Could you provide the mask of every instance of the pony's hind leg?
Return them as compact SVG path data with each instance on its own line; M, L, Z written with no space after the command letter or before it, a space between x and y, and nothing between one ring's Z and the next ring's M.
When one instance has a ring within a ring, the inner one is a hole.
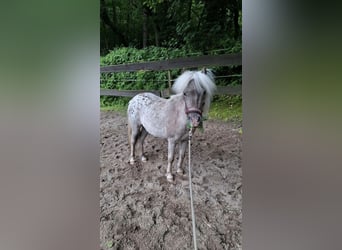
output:
M139 134L139 126L135 125L131 126L129 123L128 125L129 140L130 146L130 158L129 163L133 165L135 162L135 148L136 144Z
M140 137L141 143L141 160L142 162L146 162L148 160L145 154L144 153L144 141L146 137L148 134L145 128L142 125L141 129L141 133Z
M168 181L173 181L173 176L171 172L171 169L174 158L175 141L172 139L168 139L168 160L167 171L166 176Z
M177 165L177 169L176 172L181 175L185 174L184 173L183 169L182 168L182 164L185 156L186 146L188 145L187 140L184 140L179 143L179 157Z

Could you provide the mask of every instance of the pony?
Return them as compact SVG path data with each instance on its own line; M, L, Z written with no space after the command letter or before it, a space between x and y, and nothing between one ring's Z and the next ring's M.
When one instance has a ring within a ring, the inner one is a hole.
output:
M137 141L140 139L141 153L141 161L146 162L147 158L144 152L144 140L148 134L160 138L167 139L168 143L168 161L166 175L168 181L173 182L173 177L171 170L174 158L175 145L179 142L179 155L176 172L181 175L184 174L182 166L188 141L187 132L191 129L194 133L196 128L202 125L203 116L207 115L213 95L216 90L216 86L214 80L214 75L211 70L205 69L199 71L186 71L179 76L175 81L172 87L172 92L175 94L166 99L151 93L141 93L134 96L129 102L127 111L128 123L128 135L130 147L130 153L129 164L135 164L135 149Z

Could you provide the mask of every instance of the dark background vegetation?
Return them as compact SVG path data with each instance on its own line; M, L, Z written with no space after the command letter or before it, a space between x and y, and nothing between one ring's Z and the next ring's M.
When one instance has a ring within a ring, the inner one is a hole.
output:
M225 54L241 52L242 26L241 0L221 0L215 1L203 0L100 0L100 7L100 35L101 65L112 65L137 62L154 61L191 56ZM101 74L101 88L107 89L132 90L160 90L168 87L168 78L167 71L141 71L137 72L129 72ZM241 84L241 76L242 66L213 67L212 69L217 77L216 84L224 86L230 84ZM129 98L107 97L101 97L101 107L107 107L119 104L124 107ZM215 100L225 101L228 107L232 107L232 102L241 107L241 96L227 97L215 97ZM180 74L182 69L177 70L171 70L171 78L174 79Z
M213 50L224 50L229 51L241 48L241 0L183 0L100 0L101 34L101 55L105 55L114 48L119 47L132 47L140 49L150 46L187 49L190 52L197 52L208 53Z

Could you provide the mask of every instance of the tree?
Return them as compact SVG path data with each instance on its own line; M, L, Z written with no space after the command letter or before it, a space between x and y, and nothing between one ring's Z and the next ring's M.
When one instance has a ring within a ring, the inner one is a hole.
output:
M191 51L210 51L216 49L228 49L233 47L237 43L241 43L241 26L240 22L241 14L241 0L218 0L214 1L210 0L100 0L101 36L101 53L104 54L109 50L119 46L130 46L138 48L142 48L150 45L178 48L184 47Z

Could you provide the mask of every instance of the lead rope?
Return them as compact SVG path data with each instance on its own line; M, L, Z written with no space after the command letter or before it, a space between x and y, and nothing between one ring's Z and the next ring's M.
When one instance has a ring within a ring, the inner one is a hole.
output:
M193 235L193 239L194 249L197 250L196 230L195 219L194 208L193 204L192 189L191 172L191 144L192 132L192 128L190 128L189 133L188 148L189 156L188 154L189 168L189 185L190 195L191 207L192 223Z

